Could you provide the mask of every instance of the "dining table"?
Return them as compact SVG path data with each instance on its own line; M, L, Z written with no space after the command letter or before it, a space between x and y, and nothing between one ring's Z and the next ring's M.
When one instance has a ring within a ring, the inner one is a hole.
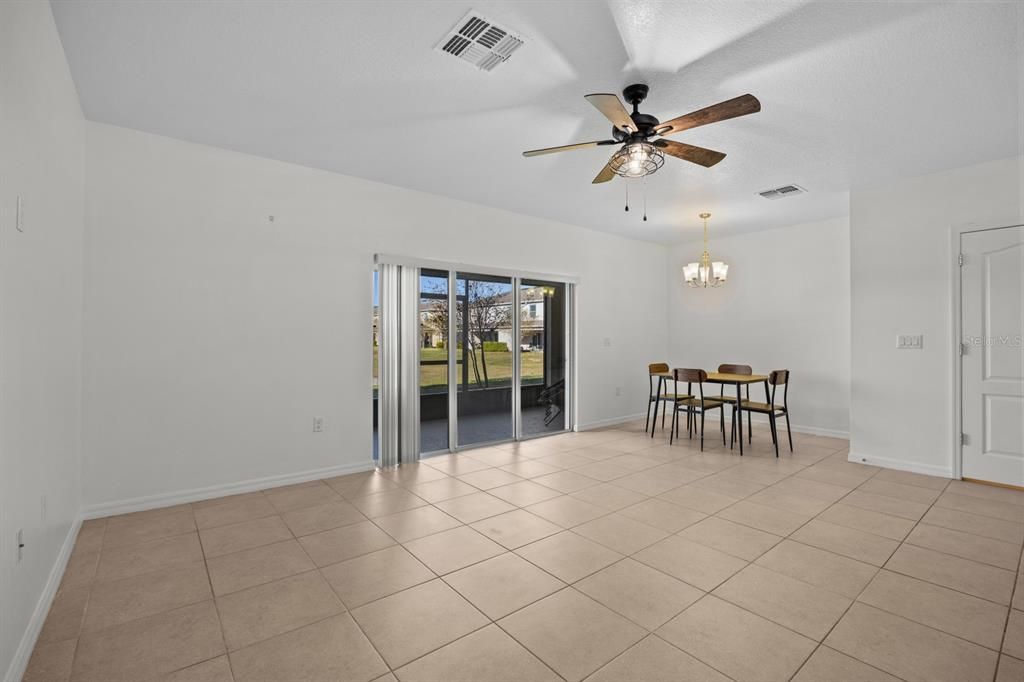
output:
M715 372L707 372L707 382L723 385L736 386L738 437L741 457L743 453L743 434L742 405L743 399L741 390L743 386L760 383L764 383L767 396L769 376L756 374L749 375ZM661 395L663 390L667 390L669 381L674 381L675 374L671 371L668 372L656 372L651 375L658 377L658 388L657 395ZM655 428L653 422L651 433L653 439ZM657 408L654 415L654 423L657 419Z
M714 372L709 372L707 376L707 382L723 385L736 386L736 409L740 455L743 456L743 443L742 394L741 388L745 385L764 383L767 393L769 376L753 374L749 375Z

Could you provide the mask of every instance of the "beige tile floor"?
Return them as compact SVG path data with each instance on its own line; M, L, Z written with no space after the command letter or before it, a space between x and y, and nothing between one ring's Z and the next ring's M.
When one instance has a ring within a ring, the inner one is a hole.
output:
M702 454L686 439L673 445L642 433L642 423L476 450L390 471L360 474L86 522L24 678L28 681L369 681L690 680L840 681L867 680L1024 681L1024 493L886 470L848 462L846 441L795 434L796 453L771 456L767 431L759 427L747 457L713 444Z

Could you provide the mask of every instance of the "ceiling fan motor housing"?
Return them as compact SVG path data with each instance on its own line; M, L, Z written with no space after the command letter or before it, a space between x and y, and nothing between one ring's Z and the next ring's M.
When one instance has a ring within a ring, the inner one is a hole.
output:
M626 87L623 91L623 96L626 101L633 105L633 111L630 116L638 132L630 134L613 127L612 135L614 139L620 142L633 141L641 141L654 134L654 131L660 122L656 117L648 114L643 114L638 111L638 105L646 99L650 88L644 84L633 84Z

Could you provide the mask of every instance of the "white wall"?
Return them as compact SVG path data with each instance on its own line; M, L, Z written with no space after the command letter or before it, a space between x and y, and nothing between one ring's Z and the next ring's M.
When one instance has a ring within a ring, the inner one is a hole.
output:
M953 411L952 264L955 257L951 236L953 228L973 224L978 228L1011 225L1024 221L1024 157L986 163L942 173L906 179L882 187L851 192L852 350L851 459L948 476L953 473ZM896 350L895 343L898 334L924 334L923 350Z
M689 289L682 280L682 265L698 260L703 247L701 241L673 246L670 250L668 277L670 332L670 365L714 369L721 363L750 364L758 374L784 368L791 370L789 402L793 427L809 432L844 437L848 431L850 373L849 358L850 321L849 304L849 225L845 217L718 239L711 230L710 249L713 258L730 264L728 282L723 288ZM750 388L753 400L764 400L764 389L759 385ZM705 390L717 391L717 387L706 385Z
M87 131L84 441L84 497L93 512L115 502L331 467L367 467L371 450L370 343L372 257L379 252L579 276L579 419L583 426L642 412L646 405L646 363L665 355L667 337L664 247L335 174L90 122ZM313 415L326 416L326 432L312 434Z
M79 455L80 447L83 161L83 119L48 2L1 2L0 7L0 675L18 679L41 620L32 621L33 612L48 608L48 588L65 542L76 521L80 503ZM18 528L24 529L25 557L17 563L15 537ZM16 230L16 196L23 197L24 233Z

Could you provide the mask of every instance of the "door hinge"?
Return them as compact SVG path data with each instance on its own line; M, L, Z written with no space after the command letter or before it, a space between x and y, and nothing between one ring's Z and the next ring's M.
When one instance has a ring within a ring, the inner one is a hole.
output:
M959 354L962 358L966 353L966 344L962 342L959 345Z
M964 258L963 254L959 254L958 257L958 265L963 267L964 263Z
M966 434L961 432L960 437L960 442L961 446L967 445L968 443L968 438Z

